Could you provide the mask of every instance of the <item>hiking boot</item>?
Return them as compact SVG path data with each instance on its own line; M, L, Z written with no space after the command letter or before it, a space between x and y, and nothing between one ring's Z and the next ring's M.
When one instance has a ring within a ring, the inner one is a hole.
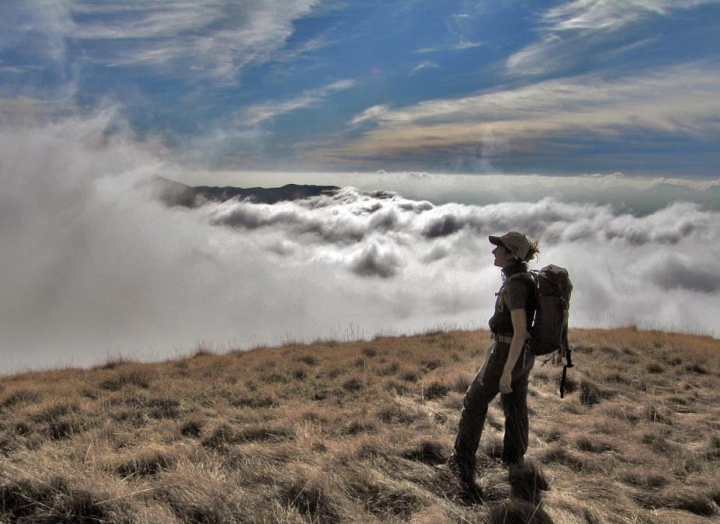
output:
M522 468L524 465L524 457L522 456L518 458L510 459L503 457L501 461L503 465L509 469L518 468Z
M453 453L447 460L447 468L451 471L458 477L463 484L468 485L474 484L474 466L468 461L463 460Z

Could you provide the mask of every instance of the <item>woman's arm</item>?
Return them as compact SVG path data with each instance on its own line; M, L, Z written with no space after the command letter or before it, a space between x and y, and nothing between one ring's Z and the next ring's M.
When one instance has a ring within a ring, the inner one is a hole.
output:
M508 393L512 392L511 386L512 376L512 371L519 357L527 339L528 335L526 320L526 311L522 309L511 310L511 318L513 326L513 337L510 346L508 357L505 363L499 386L501 393Z

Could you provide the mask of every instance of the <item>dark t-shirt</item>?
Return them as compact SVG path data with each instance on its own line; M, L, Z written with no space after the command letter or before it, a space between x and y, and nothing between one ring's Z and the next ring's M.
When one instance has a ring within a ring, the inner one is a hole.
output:
M528 292L529 291L527 282L515 278L506 284L504 296L508 310L526 309L526 305L529 301Z
M524 308L526 311L527 328L529 332L532 326L535 307L535 285L534 281L530 275L526 273L527 276L519 276L514 278L510 278L501 288L497 296L495 307L495 311L489 322L490 329L493 333L501 335L512 335L514 332L510 311Z

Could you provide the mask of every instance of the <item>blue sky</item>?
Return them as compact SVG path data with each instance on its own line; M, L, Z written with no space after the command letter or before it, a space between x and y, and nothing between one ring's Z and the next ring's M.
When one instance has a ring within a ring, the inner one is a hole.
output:
M669 176L679 178L717 178L720 151L720 0L579 0L539 2L527 0L395 0L101 1L4 0L0 5L0 118L5 123L31 118L55 119L112 110L106 132L130 135L149 144L160 144L167 155L198 168L231 170L400 171L567 175L624 173L633 176Z

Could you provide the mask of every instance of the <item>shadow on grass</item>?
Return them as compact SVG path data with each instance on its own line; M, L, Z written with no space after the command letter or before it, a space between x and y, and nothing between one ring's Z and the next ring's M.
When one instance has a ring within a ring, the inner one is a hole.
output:
M542 493L549 489L549 485L540 468L530 461L526 461L523 465L510 466L508 474L511 491L510 499L491 505L489 514L486 520L487 524L553 524L553 520L545 511L542 506Z
M540 468L530 461L526 461L523 465L517 466L512 466L509 470L509 478L512 496L518 499L535 504L539 504L542 500L542 492L549 490L549 485L543 473Z

